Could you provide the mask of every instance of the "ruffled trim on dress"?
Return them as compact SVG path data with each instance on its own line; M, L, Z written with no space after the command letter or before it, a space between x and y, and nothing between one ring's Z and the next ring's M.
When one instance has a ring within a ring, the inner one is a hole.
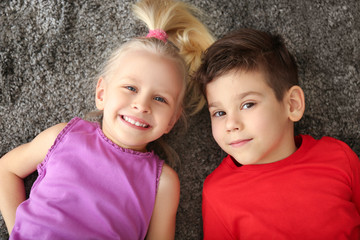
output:
M157 166L156 173L156 192L157 194L160 178L164 162L164 160L161 160L159 157L153 150L148 152L143 152L137 151L132 149L124 148L116 144L107 137L106 137L101 128L99 123L97 122L95 122L96 126L96 129L98 133L102 138L103 140L109 144L114 148L122 152L140 156L149 157L156 157L156 168Z
M99 134L102 138L114 148L126 153L128 153L141 156L152 156L156 155L156 156L158 155L153 152L155 151L143 152L137 151L132 149L124 148L116 144L107 137L104 134L100 127L100 125L99 123L95 123L98 125L96 127Z
M158 192L158 188L161 174L162 172L164 161L164 160L157 159L157 171L156 186L156 193Z

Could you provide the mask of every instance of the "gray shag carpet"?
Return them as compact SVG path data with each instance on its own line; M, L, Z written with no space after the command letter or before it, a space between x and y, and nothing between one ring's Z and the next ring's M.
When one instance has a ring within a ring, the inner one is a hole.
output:
M92 77L96 74L100 65L117 44L135 36L142 36L146 34L146 29L139 21L135 20L131 12L131 1L119 0L70 0L5 0L0 3L0 156L18 145L29 141L46 128L60 122L68 121L75 116L83 117L85 113L94 109ZM360 0L301 0L297 1L281 0L188 0L193 4L203 10L204 14L200 17L218 39L229 31L244 27L250 27L283 35L289 48L297 58L301 83L306 95L307 108L304 117L296 126L297 133L308 133L318 138L326 134L343 140L359 155L360 129ZM174 131L167 136L168 141L179 154L182 162L180 166L176 167L181 183L181 197L177 218L176 239L202 239L201 197L202 185L205 178L221 161L225 154L221 151L212 138L208 113L205 109L198 114L190 118L188 132ZM0 234L1 239L7 239L8 235L2 218L0 218L1 229ZM28 191L37 174L33 174L25 181Z

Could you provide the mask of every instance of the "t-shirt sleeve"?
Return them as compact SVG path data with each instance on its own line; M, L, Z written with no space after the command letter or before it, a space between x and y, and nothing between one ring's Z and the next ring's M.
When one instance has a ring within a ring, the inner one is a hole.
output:
M219 213L217 211L219 210L213 204L213 202L208 198L207 194L203 191L202 209L203 221L203 230L204 240L213 240L222 239L224 240L229 239L233 239L231 235L231 234L226 226L223 221L223 219Z
M360 213L360 161L358 157L355 153L351 151L351 157L350 162L353 173L353 200L357 208L359 215Z
M348 158L350 168L352 176L352 183L351 187L352 187L353 196L352 200L356 206L358 212L360 215L360 162L359 158L356 154L356 153L352 151L350 147L344 143L341 142L343 146L343 148Z

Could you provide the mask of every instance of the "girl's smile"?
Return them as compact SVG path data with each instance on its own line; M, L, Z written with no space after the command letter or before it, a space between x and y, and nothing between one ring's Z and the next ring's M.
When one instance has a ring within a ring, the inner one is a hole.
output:
M132 127L136 128L137 129L143 130L151 128L150 127L150 125L144 121L135 117L131 116L129 116L121 115L121 119L127 124Z

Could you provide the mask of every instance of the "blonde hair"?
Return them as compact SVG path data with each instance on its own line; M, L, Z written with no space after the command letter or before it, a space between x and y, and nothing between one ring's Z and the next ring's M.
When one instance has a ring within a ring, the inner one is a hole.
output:
M134 5L133 10L135 15L146 24L149 30L160 29L166 32L168 36L168 40L174 44L179 49L179 53L182 57L187 65L189 74L186 79L187 84L186 91L186 102L185 107L193 114L201 110L205 104L205 100L199 89L198 83L192 80L191 75L193 75L201 63L202 53L214 42L214 38L205 26L193 14L201 14L200 10L190 5L183 2L170 0L142 0Z
M181 117L186 126L184 109L188 109L193 113L199 112L205 104L205 100L199 89L199 85L192 81L189 75L194 73L200 65L202 53L214 42L214 39L207 29L192 13L199 12L196 8L185 3L171 0L141 0L133 6L134 15L144 22L150 30L160 29L166 32L168 39L165 43L161 40L151 37L141 37L132 39L118 47L111 55L98 75L97 80L101 77L105 80L109 79L114 71L118 67L117 62L125 52L137 50L145 50L157 54L177 63L177 65L183 78L183 88L179 100L178 106L180 111L182 111ZM157 144L150 144L151 148L159 150L159 146L162 149L172 166L179 161L178 156L173 149L169 146L161 138L156 141ZM87 117L101 121L102 117L102 112L87 114ZM188 101L185 105L184 98Z

